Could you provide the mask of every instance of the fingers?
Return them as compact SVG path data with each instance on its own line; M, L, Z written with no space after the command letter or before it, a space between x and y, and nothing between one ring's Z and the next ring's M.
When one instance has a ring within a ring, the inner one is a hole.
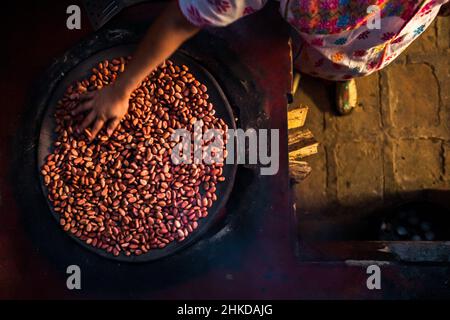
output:
M86 117L81 124L79 128L80 133L81 132L85 129L93 122L96 117L96 114L94 110L92 110Z
M81 95L80 96L80 101L84 101L92 99L95 95L96 95L97 91L90 91L86 92Z
M72 115L76 115L85 111L93 108L94 102L93 100L92 100L96 93L95 91L90 91L86 93L85 93L80 96L80 102L78 106L72 111Z
M92 109L94 104L93 100L89 100L81 103L72 111L72 115L77 115L87 110L88 110Z
M102 119L97 118L97 119L94 124L92 128L92 130L90 138L91 141L95 138L98 133L102 128L105 123L106 122Z
M108 124L107 129L107 135L110 136L111 136L119 124L120 123L120 119L116 118L112 119L111 120Z

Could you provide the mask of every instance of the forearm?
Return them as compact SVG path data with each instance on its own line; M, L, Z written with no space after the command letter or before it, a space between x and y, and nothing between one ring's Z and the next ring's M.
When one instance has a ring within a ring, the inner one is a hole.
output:
M128 96L133 90L137 88L145 77L167 58L183 43L197 33L199 29L189 23L180 11L177 5L176 1L172 1L152 25L147 32L137 49L132 59L123 74L117 80L115 84L116 88L123 94Z

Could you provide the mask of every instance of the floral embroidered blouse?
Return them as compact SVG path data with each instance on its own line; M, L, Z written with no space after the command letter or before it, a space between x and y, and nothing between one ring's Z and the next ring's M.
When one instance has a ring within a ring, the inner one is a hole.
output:
M437 15L441 6L449 0L280 0L280 13L297 32L294 40L295 67L301 71L315 76L331 80L344 80L367 75L388 65L428 27ZM199 27L214 26L225 26L264 7L268 0L178 0L180 9L190 22Z

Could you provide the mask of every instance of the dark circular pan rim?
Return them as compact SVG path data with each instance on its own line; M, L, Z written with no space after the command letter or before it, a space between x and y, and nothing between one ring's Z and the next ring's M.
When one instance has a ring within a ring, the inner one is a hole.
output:
M38 150L38 173L41 184L41 188L46 199L47 204L61 231L65 233L83 247L105 258L125 262L145 262L157 260L177 253L198 241L214 223L218 214L224 207L232 190L237 169L236 163L224 165L225 182L218 184L217 189L218 199L208 211L208 216L198 220L199 226L182 242L173 241L163 249L153 249L146 253L139 256L134 255L126 256L122 253L116 256L103 250L89 245L72 234L64 231L59 224L60 216L56 213L47 197L48 193L39 170L44 162L46 156L53 150L52 144L55 137L53 130L55 125L53 115L57 101L61 98L67 87L75 81L86 78L92 67L101 61L131 54L137 44L128 44L115 46L95 53L72 68L67 74L54 88L50 95L41 125ZM230 128L236 129L236 124L232 110L226 97L216 80L203 66L184 53L177 51L169 59L176 64L185 64L200 82L205 84L208 88L208 93L218 116L222 118Z

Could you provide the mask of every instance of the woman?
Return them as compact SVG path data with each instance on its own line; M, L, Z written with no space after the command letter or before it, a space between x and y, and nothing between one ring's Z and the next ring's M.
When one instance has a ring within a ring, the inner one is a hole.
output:
M429 26L437 15L440 9L449 0L425 0L419 1L399 0L280 0L280 13L296 31L295 44L297 53L294 65L298 70L316 77L337 82L337 107L340 114L348 114L355 106L357 101L355 78L368 75L387 66ZM89 111L80 127L80 131L92 124L92 140L105 125L110 136L128 110L128 100L131 93L149 73L167 58L185 41L197 33L204 26L226 26L247 15L254 13L265 5L268 0L179 0L171 2L163 13L149 29L124 73L111 85L97 92L89 93L73 114Z

